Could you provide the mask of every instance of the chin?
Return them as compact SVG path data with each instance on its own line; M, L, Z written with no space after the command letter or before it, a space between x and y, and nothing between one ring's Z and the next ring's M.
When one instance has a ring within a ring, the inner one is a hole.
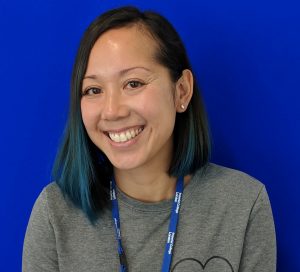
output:
M118 169L119 170L132 170L137 168L142 165L141 161L135 160L126 159L122 160L110 160L114 168Z

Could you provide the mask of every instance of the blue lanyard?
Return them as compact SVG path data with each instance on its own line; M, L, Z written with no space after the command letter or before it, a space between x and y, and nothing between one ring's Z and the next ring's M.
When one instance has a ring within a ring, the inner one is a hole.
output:
M172 255L175 241L177 226L178 221L182 195L183 192L184 182L182 177L177 179L176 190L175 196L173 202L171 215L166 245L164 255L162 267L162 272L169 272L172 259ZM118 252L120 260L120 272L128 272L128 268L125 253L122 246L121 236L120 221L118 204L116 192L116 183L113 177L110 183L110 196L112 204L112 215L114 223L115 229L116 238L118 245Z

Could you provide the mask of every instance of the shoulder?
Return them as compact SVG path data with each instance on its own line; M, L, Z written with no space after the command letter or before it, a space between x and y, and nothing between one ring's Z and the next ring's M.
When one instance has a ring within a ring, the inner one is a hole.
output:
M243 206L245 205L249 206L253 205L261 194L267 197L264 184L260 181L253 177L241 171L210 163L204 168L196 172L193 178L195 181L198 193L202 195L203 194L208 194L210 198L224 203L230 203Z
M74 205L72 201L65 195L64 195L59 187L56 182L52 182L44 187L42 191L37 199L35 204L34 209L47 214L49 218L50 222L54 223L68 217L77 215L77 216L82 214L82 211Z
M49 199L50 201L53 199L56 201L62 201L64 197L59 187L56 182L52 182L50 183L44 187L40 195L40 197L42 197L48 201Z
M236 189L240 189L250 191L254 190L255 191L260 189L264 186L262 182L253 177L246 173L238 170L226 167L212 163L210 163L203 169L202 173L203 177L208 180L215 183L220 186L229 187L229 188L233 186Z
M56 182L51 182L51 183L45 186L42 191L39 197L40 198L44 199L45 203L46 201L48 206L49 205L65 206L70 204L68 200L65 197Z

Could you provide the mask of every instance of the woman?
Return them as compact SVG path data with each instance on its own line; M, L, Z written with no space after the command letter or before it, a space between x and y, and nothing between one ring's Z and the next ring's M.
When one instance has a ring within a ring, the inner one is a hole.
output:
M275 271L276 258L274 225L268 196L263 184L243 173L209 163L209 139L205 115L193 74L183 45L177 33L166 19L154 12L142 12L133 7L125 7L106 12L92 23L83 36L73 70L71 93L71 108L64 141L55 164L55 182L45 188L35 203L27 229L23 253L23 271L214 271L218 272L235 271Z

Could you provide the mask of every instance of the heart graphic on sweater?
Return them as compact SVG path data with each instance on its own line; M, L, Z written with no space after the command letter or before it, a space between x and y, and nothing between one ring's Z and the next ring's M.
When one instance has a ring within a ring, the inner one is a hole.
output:
M199 267L199 271L197 268L197 271L210 272L212 268L214 272L217 269L215 268L222 269L222 271L222 272L234 272L234 270L232 266L229 261L225 258L220 256L213 256L206 260L204 264L200 261L194 258L186 258L178 261L174 266L171 271L171 272L182 271L184 265L185 269L188 265L190 267L191 265ZM221 270L217 270L220 271L221 271Z

